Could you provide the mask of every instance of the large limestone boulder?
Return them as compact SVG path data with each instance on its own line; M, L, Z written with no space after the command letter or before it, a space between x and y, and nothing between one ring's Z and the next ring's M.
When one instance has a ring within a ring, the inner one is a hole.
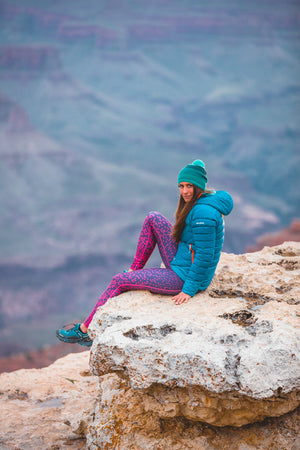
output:
M286 243L280 246L265 249L260 252L241 255L223 254L214 279L208 290L198 294L185 305L174 305L170 297L154 295L147 292L128 292L108 301L106 305L98 310L90 327L90 332L94 341L90 358L90 366L93 374L100 376L100 388L105 394L98 405L96 420L97 426L90 435L91 443L96 435L108 443L117 438L116 416L123 431L123 442L129 423L137 423L136 427L151 432L160 429L162 421L175 420L186 420L190 423L205 423L217 426L232 426L239 427L270 417L280 416L296 408L300 401L299 388L300 382L299 359L300 243ZM108 381L106 374L114 374L114 382ZM110 382L114 387L108 388Z
M300 408L278 418L271 418L243 427L217 427L196 421L190 421L182 417L163 419L151 410L151 402L147 405L144 390L132 390L117 374L109 374L99 378L91 375L88 369L89 351L78 354L72 354L58 360L48 368L20 370L0 375L0 450L20 449L25 450L71 450L87 449L92 450L108 449L115 450L182 450L186 449L193 450L298 450L300 446L299 428Z

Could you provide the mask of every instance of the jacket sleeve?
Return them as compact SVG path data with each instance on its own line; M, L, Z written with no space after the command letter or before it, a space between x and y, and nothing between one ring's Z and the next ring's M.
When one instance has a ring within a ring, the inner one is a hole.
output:
M217 225L215 217L211 217L199 208L199 209L194 212L191 219L191 223L193 239L192 249L194 250L194 259L190 268L182 289L182 291L192 297L200 290L203 285L202 290L204 289L210 276L214 258L216 238L216 229Z

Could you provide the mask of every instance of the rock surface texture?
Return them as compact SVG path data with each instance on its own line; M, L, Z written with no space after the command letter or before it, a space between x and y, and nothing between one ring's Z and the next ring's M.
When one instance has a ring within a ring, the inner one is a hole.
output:
M17 371L0 375L1 449L56 449L177 450L187 449L208 450L296 450L300 449L299 422L299 319L300 244L290 242L279 246L265 249L259 252L241 255L223 254L211 287L183 305L175 306L170 297L153 295L147 292L129 292L111 300L97 312L91 325L91 334L94 340L89 359L89 352L68 355L46 368Z
M53 449L73 449L77 450L86 448L81 416L84 416L85 427L92 418L92 414L95 408L95 393L97 389L97 377L91 376L88 365L89 357L89 351L80 353L70 354L44 369L23 369L8 373L0 374L0 446L1 450Z
M219 427L229 426L240 427L271 417L278 417L296 409L300 402L299 339L300 309L300 243L287 243L258 252L241 255L223 254L212 284L206 291L198 294L186 304L179 306L174 305L169 297L153 295L147 292L129 292L109 301L95 316L89 330L94 341L91 352L90 365L93 374L99 376L114 374L114 378L100 378L100 389L103 393L88 438L89 445L110 448L129 448L130 439L138 434L148 436L161 430L162 423L183 421L191 426L204 423ZM137 448L156 448L157 443L140 444L136 441Z

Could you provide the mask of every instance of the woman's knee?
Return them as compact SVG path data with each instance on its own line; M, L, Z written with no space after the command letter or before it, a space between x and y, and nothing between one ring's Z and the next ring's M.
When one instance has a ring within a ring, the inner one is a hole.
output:
M165 220L165 217L160 213L156 211L150 211L147 215L145 220L151 222L151 223L161 221L162 219Z
M121 284L119 283L122 283L124 273L117 273L119 274L114 275L111 281L110 286L117 286Z

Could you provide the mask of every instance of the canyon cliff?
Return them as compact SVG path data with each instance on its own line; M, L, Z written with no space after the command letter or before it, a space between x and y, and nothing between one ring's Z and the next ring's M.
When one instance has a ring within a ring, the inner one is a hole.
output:
M3 448L57 448L120 449L186 449L209 450L224 449L251 450L255 449L294 450L300 447L299 428L299 343L300 243L286 242L276 247L266 247L259 252L236 255L223 253L213 281L207 290L199 293L186 304L176 307L168 296L155 295L145 291L124 293L99 309L92 321L89 332L94 341L91 351L68 355L46 368L25 370L2 374L0 378L1 410L4 418L1 434Z
M275 246L287 241L291 241L300 242L300 219L294 219L289 226L284 228L276 233L267 233L260 236L256 239L256 246L249 246L247 249L248 252L252 251L256 251L260 250L266 246Z

